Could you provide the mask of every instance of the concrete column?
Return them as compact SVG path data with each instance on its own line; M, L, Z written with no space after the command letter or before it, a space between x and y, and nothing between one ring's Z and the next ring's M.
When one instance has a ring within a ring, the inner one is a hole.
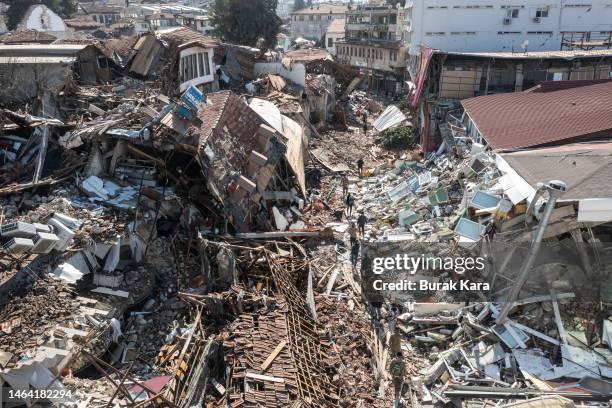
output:
M523 90L523 66L522 64L518 64L516 65L515 84L515 92L519 92Z

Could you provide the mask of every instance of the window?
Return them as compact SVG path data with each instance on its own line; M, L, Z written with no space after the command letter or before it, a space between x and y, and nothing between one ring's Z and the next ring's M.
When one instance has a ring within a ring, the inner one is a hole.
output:
M204 52L203 54L204 58L205 68L206 75L210 75L211 73L210 63L209 60L209 56L208 52Z
M369 60L370 56L370 49L367 49L367 57Z
M543 18L548 17L548 8L539 8L536 10L535 17L538 18Z
M327 41L327 46L329 47L333 47L333 38L328 38Z
M300 15L299 17L299 21L304 21L304 15Z
M93 21L96 22L97 22L97 16L95 15L93 15Z
M197 76L203 76L205 75L203 59L203 55L202 53L198 53L197 55L198 63L198 71L199 75Z
M352 58L353 54L353 47L349 47L350 55Z
M109 67L107 58L103 56L98 56L97 60L97 64L99 68L107 68Z
M547 35L552 36L553 32L551 31L528 31L527 34L530 35Z
M445 32L426 32L425 35L428 36L444 36L445 34Z
M509 11L509 17L514 18L518 18L519 16L519 9L512 9L510 10Z
M497 35L519 35L522 33L519 31L498 31Z
M461 9L459 8L466 9L491 9L494 7L491 5L464 5L462 6L453 6L454 9Z
M332 20L332 15L328 15L327 18L328 21Z
M471 32L465 31L467 32L451 32L451 35L476 35L476 32Z
M314 21L314 15L309 15L308 18L309 16L309 21Z
M196 78L206 76L211 74L209 56L207 52L203 52L182 57L180 62L181 82L186 82Z

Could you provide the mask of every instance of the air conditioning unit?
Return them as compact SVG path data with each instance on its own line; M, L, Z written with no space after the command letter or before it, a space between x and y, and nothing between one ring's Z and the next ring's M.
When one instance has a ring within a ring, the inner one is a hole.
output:
M510 25L511 23L511 18L504 18L503 20L503 24L506 25Z
M3 225L0 229L0 235L5 238L17 237L26 238L33 237L36 233L36 229L34 225L19 221Z
M540 17L534 17L533 20L534 23L540 23L541 19Z
M52 219L56 219L63 223L64 225L73 230L78 230L83 223L83 222L79 220L64 214L59 213L55 213L52 218Z
M3 245L3 249L8 252L13 254L17 254L27 252L33 248L33 243L31 239L25 238L16 237L12 238Z
M48 223L53 227L53 233L59 238L59 242L57 244L55 248L59 251L63 251L69 244L72 238L74 237L75 233L60 221L54 218L51 218Z
M50 233L38 232L32 239L34 246L31 251L32 253L46 254L50 252L59 243L60 239L54 234Z
M37 232L51 233L52 232L52 228L48 225L39 223L33 223L32 225L35 227Z

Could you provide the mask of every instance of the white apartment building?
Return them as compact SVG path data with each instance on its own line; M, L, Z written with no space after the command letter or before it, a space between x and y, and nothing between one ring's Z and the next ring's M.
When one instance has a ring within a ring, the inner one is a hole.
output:
M420 53L421 45L449 52L482 52L503 51L507 52L552 51L580 47L588 49L584 42L591 43L593 47L609 46L612 30L612 0L413 0L408 0L406 4L404 40L409 54L409 66L413 69Z
M309 7L296 11L291 14L291 38L295 39L299 37L317 41L322 40L326 33L328 26L336 19L344 19L348 7L346 4L332 3L328 4L324 3L317 3Z

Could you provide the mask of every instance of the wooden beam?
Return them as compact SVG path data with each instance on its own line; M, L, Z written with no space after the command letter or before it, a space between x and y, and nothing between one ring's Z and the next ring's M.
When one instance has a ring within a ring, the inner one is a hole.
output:
M274 360L280 353L285 346L286 346L287 342L286 340L282 340L276 347L264 362L261 366L261 371L264 372L267 370Z

